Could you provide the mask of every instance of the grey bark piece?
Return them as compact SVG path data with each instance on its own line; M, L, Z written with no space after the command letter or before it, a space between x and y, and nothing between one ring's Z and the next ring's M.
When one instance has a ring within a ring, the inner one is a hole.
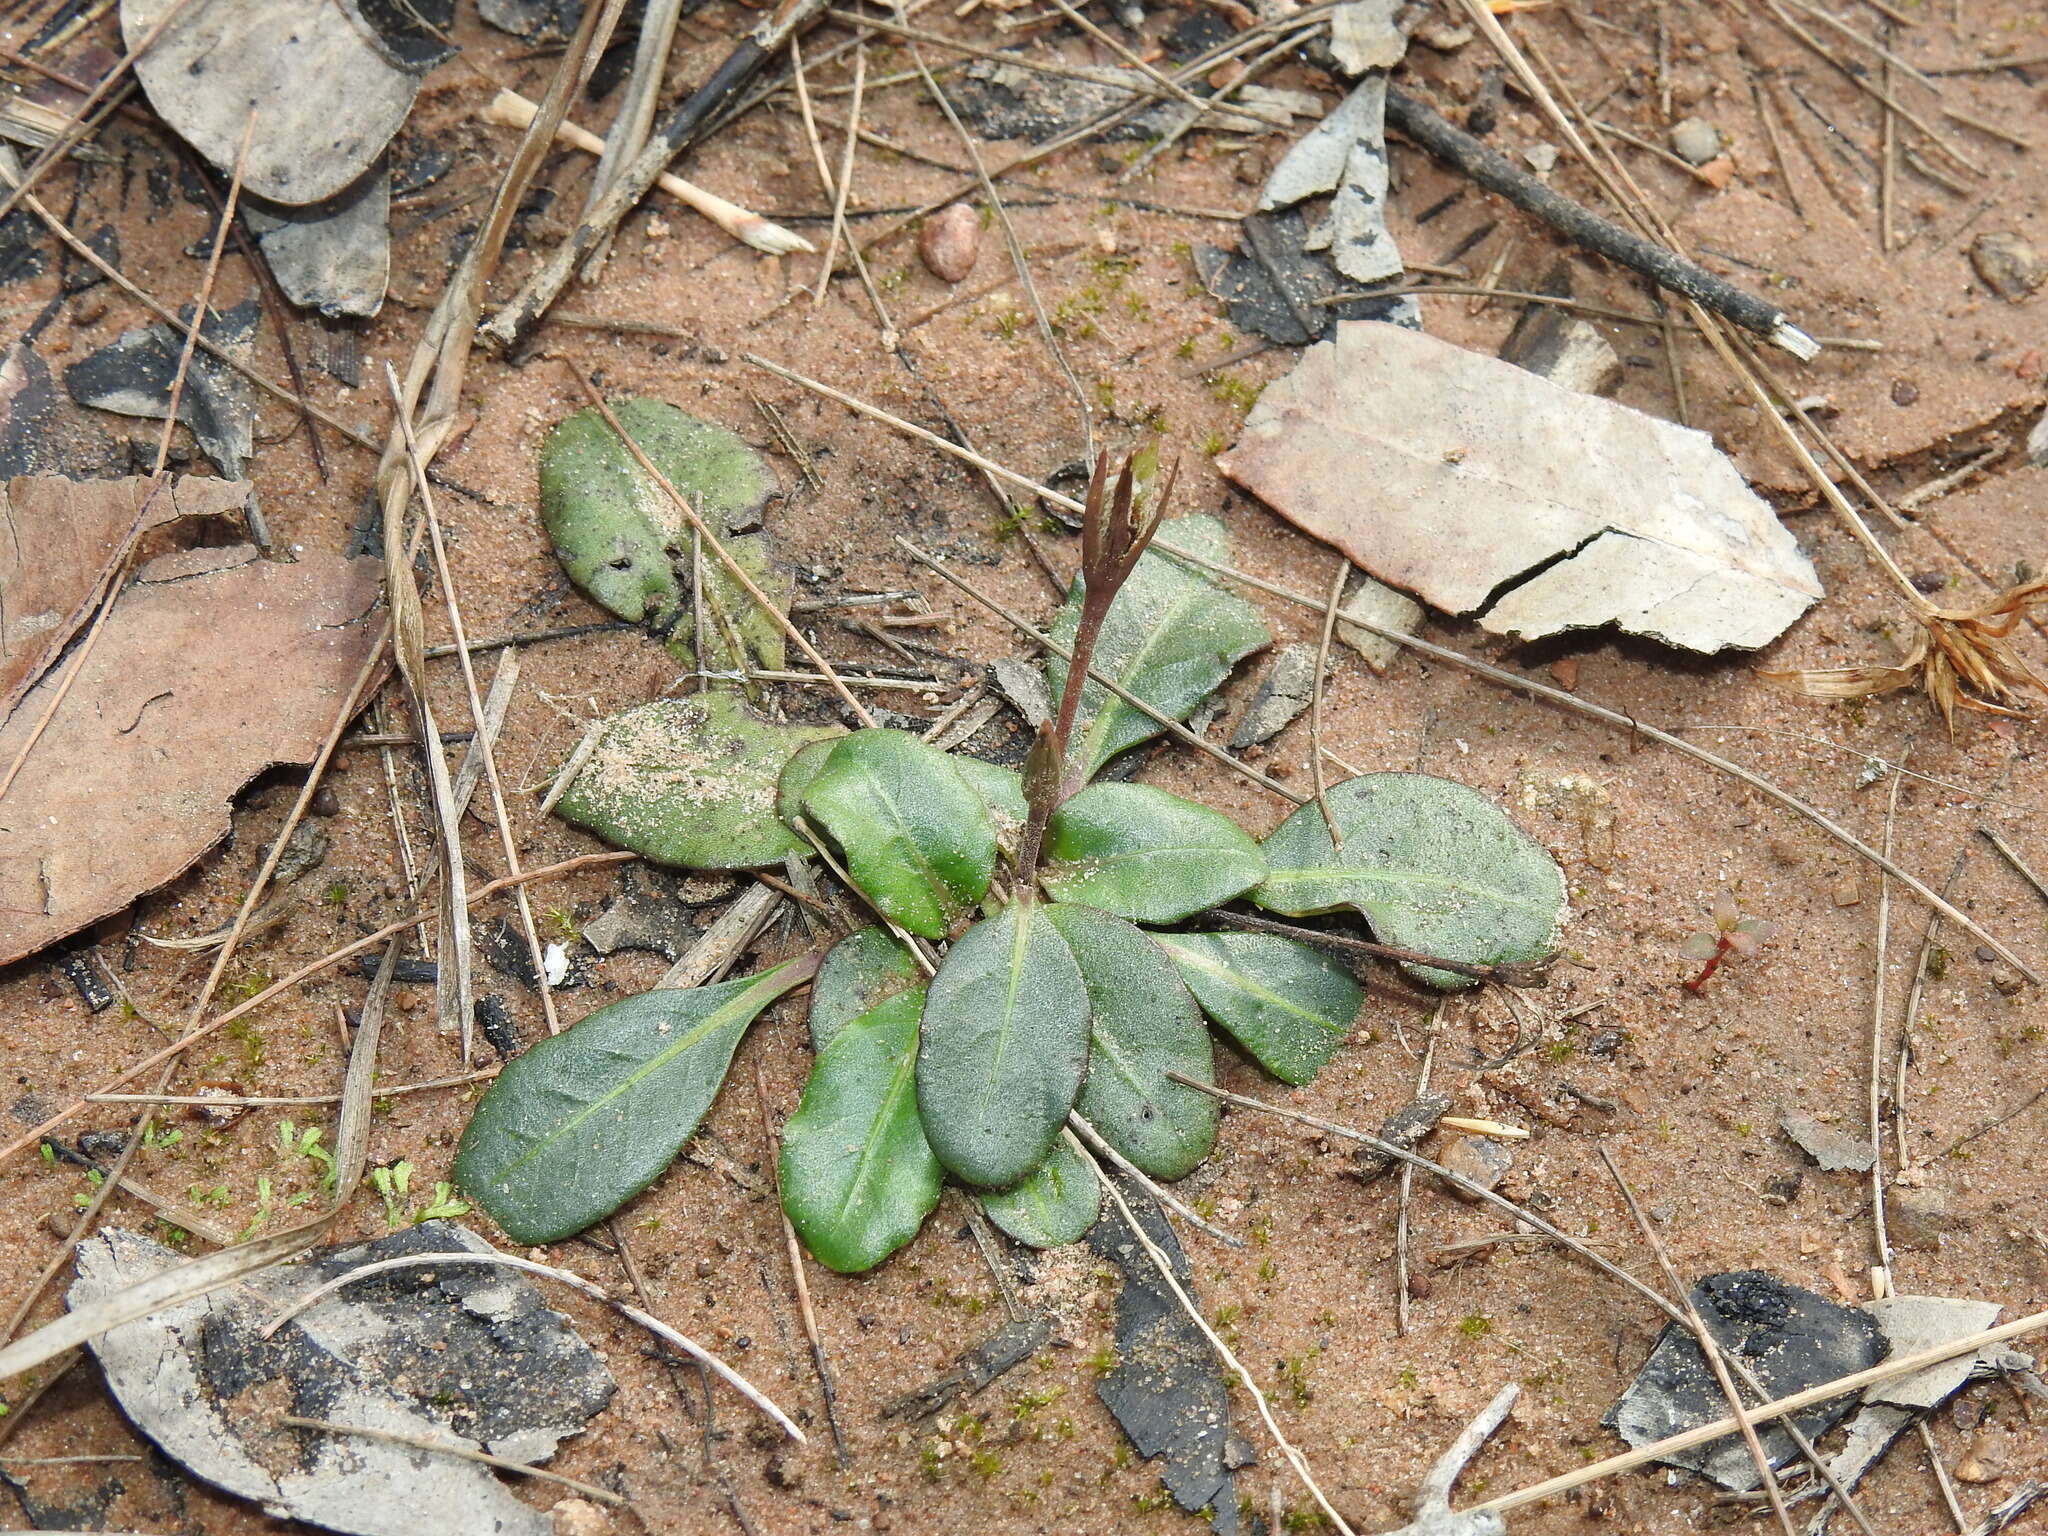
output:
M1318 647L1298 642L1282 649L1265 673L1229 741L1233 752L1271 740L1311 706Z
M583 937L601 956L629 950L659 953L673 963L679 958L685 941L695 938L695 930L685 916L683 904L668 886L668 876L637 862L621 870L619 890L603 914L582 926Z
M1217 462L1224 473L1309 533L1334 544L1373 575L1453 614L1477 614L1484 629L1526 640L1609 625L1704 653L1767 645L1823 595L1819 580L1791 534L1707 435L1553 384L1508 364L1396 326L1346 321L1261 394L1238 444Z
M1386 1118L1377 1132L1378 1140L1410 1152L1430 1132L1450 1109L1453 1102L1447 1094L1424 1093ZM1392 1169L1398 1160L1374 1147L1360 1146L1355 1154L1355 1173L1362 1181L1369 1182Z
M222 174L233 174L251 109L258 119L242 180L246 191L279 203L303 206L339 194L365 172L404 122L420 84L418 76L393 65L370 27L347 5L331 0L210 0L183 10L133 66L152 108ZM134 50L172 6L175 0L121 0L120 19L124 44Z
M1587 394L1611 396L1620 384L1624 369L1619 355L1596 326L1555 306L1532 303L1526 307L1499 351L1500 358L1563 387ZM1564 299L1571 294L1570 268L1561 262L1545 280L1543 291Z
M1232 1468L1244 1463L1230 1425L1228 1390L1215 1355L1164 1282L1153 1262L1110 1201L1086 1241L1097 1255L1116 1264L1124 1276L1115 1311L1116 1366L1098 1380L1097 1392L1143 1459L1164 1458L1162 1481L1184 1511L1210 1510L1217 1536L1235 1536L1240 1528ZM1181 1286L1200 1305L1190 1265L1174 1231L1151 1198L1119 1178L1119 1189L1153 1243L1165 1254Z
M1399 276L1405 268L1384 220L1390 179L1383 125L1387 82L1384 70L1374 70L1365 77L1340 106L1291 148L1268 178L1260 201L1261 212L1285 207L1322 192L1334 192L1329 214L1331 258L1338 272L1354 281L1371 284Z
M1962 1298L1898 1295L1865 1302L1864 1310L1872 1314L1891 1343L1893 1356L1909 1356L1993 1327L2002 1309L2000 1303ZM1864 1401L1917 1409L1934 1409L1957 1391L1983 1363L1982 1355L1960 1357L1867 1389Z
M259 1334L282 1304L363 1263L404 1253L492 1250L462 1228L433 1221L372 1243L328 1250L111 1331L91 1343L116 1397L137 1428L191 1472L285 1519L297 1519L356 1536L550 1536L546 1513L520 1500L485 1466L369 1439L276 1428L275 1415L288 1413L461 1443L524 1462L542 1460L608 1402L615 1387L608 1373L526 1278L474 1267L398 1272L344 1291L302 1314L270 1341ZM111 1229L81 1243L69 1303L76 1308L184 1261L181 1256L139 1234Z
M184 337L163 324L123 332L114 342L65 369L66 388L78 404L141 418L161 420L167 413ZM190 429L198 446L227 479L239 479L253 446L253 416L248 387L237 373L207 352L195 350L179 401L178 420ZM209 341L231 348L241 347L253 335L259 316L258 301L252 298L229 310L213 314L200 328Z
M1758 1270L1707 1275L1690 1293L1713 1338L1749 1365L1773 1399L1870 1368L1890 1352L1875 1318L1861 1309L1846 1307ZM1638 1448L1724 1416L1727 1403L1690 1330L1668 1323L1638 1375L1602 1421ZM1755 1464L1742 1438L1734 1433L1658 1460L1696 1472L1730 1490L1747 1492L1760 1485ZM1793 1418L1807 1438L1817 1440L1849 1413L1855 1402L1854 1394L1817 1405ZM1790 1460L1796 1449L1782 1426L1758 1426L1765 1452L1774 1468Z
M1022 716L1027 726L1034 730L1053 718L1053 706L1041 670L1009 656L994 661L991 668L997 688Z
M1874 1165L1876 1154L1870 1143L1860 1138L1822 1124L1811 1116L1788 1111L1780 1113L1779 1128L1814 1162L1824 1171L1868 1172Z
M1376 674L1386 674L1403 649L1397 643L1346 619L1365 620L1384 629L1413 635L1423 620L1424 610L1414 599L1384 584L1364 572L1355 574L1340 607L1335 632L1336 637L1359 653Z
M1408 41L1395 22L1404 0L1351 0L1330 13L1329 49L1343 75L1355 78L1369 69L1388 70L1402 62Z
M391 181L388 172L380 168L336 198L302 208L250 200L245 206L246 217L282 290L293 303L334 318L345 315L371 317L381 308L388 282L390 253L389 220Z
M2034 467L2048 467L2048 410L2043 415L2030 432L2026 442L2026 451L2029 464Z

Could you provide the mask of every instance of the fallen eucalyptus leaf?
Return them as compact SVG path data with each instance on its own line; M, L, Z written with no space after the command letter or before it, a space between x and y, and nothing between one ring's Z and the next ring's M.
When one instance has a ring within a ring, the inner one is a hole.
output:
M302 205L332 196L361 177L405 122L419 87L419 76L392 63L375 32L346 0L207 0L207 4L184 7L135 59L134 71L155 112L223 175L234 173L252 109L260 114L240 176L246 190L279 203ZM134 51L176 7L176 0L120 0L122 43Z
M1328 791L1329 806L1345 839L1341 852L1334 848L1323 815L1313 803L1292 813L1263 845L1272 872L1251 897L1258 904L1290 918L1352 907L1365 917L1380 942L1478 965L1531 964L1552 952L1565 904L1564 874L1549 854L1479 792L1452 781L1414 773L1378 773L1352 779ZM1433 986L1448 989L1473 985L1472 978L1411 964L1408 973Z
M1044 1164L1012 1189L983 1193L981 1202L990 1219L1009 1236L1033 1248L1048 1249L1080 1241L1094 1225L1101 1209L1101 1188L1094 1169L1061 1137Z
M1040 880L1057 901L1081 903L1140 923L1173 923L1231 900L1260 884L1268 870L1257 843L1232 820L1208 808L1148 785L1106 783L1087 786L1063 802L1048 822Z
M1169 1070L1204 1083L1213 1081L1213 1050L1200 1012L1164 950L1132 924L1093 907L1058 903L1045 908L1046 918L1068 942L1090 1000L1088 1071L1075 1107L1107 1143L1145 1173L1165 1181L1191 1173L1213 1147L1220 1118L1217 1100L1167 1078Z
M679 699L658 700L623 711L604 722L593 752L556 805L563 818L663 864L702 869L746 869L778 864L786 855L809 850L776 816L776 785L786 762L807 744L830 745L839 728L773 724L756 716L732 693L710 691Z
M1173 720L1185 720L1245 656L1271 643L1271 635L1254 607L1203 572L1155 549L1145 553L1111 606L1097 643L1092 667ZM1086 723L1069 749L1069 763L1091 777L1114 756L1162 732L1158 722L1091 680L1085 683L1079 715ZM1228 535L1220 521L1204 515L1166 520L1159 530L1163 541L1225 565L1232 555ZM1080 610L1078 588L1058 613L1050 632L1063 647L1073 641ZM1046 659L1048 685L1056 702L1064 690L1067 662L1056 654Z
M479 1530L547 1536L550 1522L479 1464L436 1458L431 1498L422 1500L419 1452L368 1439L311 1436L276 1425L273 1403L318 1404L321 1415L453 1443L532 1464L547 1459L611 1400L616 1384L594 1354L524 1276L450 1266L423 1283L358 1287L318 1303L271 1339L262 1330L284 1306L360 1264L407 1254L492 1251L473 1233L439 1220L401 1229L374 1242L324 1249L98 1335L90 1343L124 1412L155 1445L191 1472L273 1514L363 1536L464 1536ZM69 1302L76 1309L176 1268L182 1256L139 1234L113 1229L82 1242Z
M1338 962L1307 945L1276 935L1245 933L1153 934L1179 968L1182 979L1210 1019L1224 1029L1268 1071L1285 1082L1300 1085L1312 1080L1343 1042L1363 1002L1363 990Z
M907 732L867 728L838 741L803 793L803 815L838 846L852 880L881 914L909 932L935 941L945 938L951 925L986 894L993 874L996 852L995 828L985 803L945 755Z
M837 1030L815 1062L799 1108L784 1127L780 1178L784 1208L811 1255L836 1272L857 1273L870 1269L913 1238L940 1196L944 1175L924 1136L917 1109L914 1080L923 987L903 990Z
M916 986L922 994L919 969L907 948L883 927L869 926L847 936L827 951L811 988L808 1020L814 1054L822 1055L842 1029L892 997Z
M1089 1059L1089 995L1072 951L1041 905L1022 901L970 929L951 946L930 986L922 1023L917 1072L918 1108L929 1144L948 1170L971 1185L1009 1189L1038 1168L1049 1155L1081 1088Z
M539 475L542 518L558 557L574 583L622 620L646 624L685 664L694 664L695 621L690 613L692 537L686 518L594 408L586 408L556 424L541 447ZM610 405L619 423L673 487L696 508L730 554L780 607L787 608L788 578L772 570L765 534L756 533L764 504L778 489L766 462L738 435L656 398L631 396ZM706 667L719 672L782 668L787 657L784 630L758 605L709 548L701 548Z
M745 1030L764 1008L809 977L803 966L783 965L757 975L693 989L658 989L613 1003L509 1062L484 1095L461 1138L454 1166L454 1177L519 1244L558 1242L603 1219L647 1187L674 1159L709 1110Z
M378 636L366 621L381 586L380 563L307 552L292 564L264 561L247 545L187 552L175 558L187 573L169 581L148 579L165 568L153 563L118 597L96 645L78 666L70 692L22 764L0 822L0 964L12 962L99 920L183 873L230 831L230 797L254 776L274 764L311 762ZM0 764L11 763L29 740L63 671L55 667L23 695L0 731ZM242 488L196 482L163 500L190 509L238 506ZM132 482L99 482L113 518L138 507ZM97 496L83 489L57 493L47 507L87 509ZM97 545L87 542L78 557L88 564Z
M1216 462L1224 472L1311 535L1328 540L1372 574L1456 615L1477 613L1486 630L1528 639L1608 625L1705 653L1767 645L1823 595L1817 576L1792 537L1707 435L1551 383L1520 368L1399 327L1346 322L1260 395L1239 444Z

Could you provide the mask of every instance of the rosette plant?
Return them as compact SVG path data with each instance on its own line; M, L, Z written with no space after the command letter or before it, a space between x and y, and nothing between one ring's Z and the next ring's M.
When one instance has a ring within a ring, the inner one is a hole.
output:
M1242 897L1286 917L1350 910L1391 946L1475 967L1533 963L1551 951L1564 898L1562 874L1546 852L1473 789L1419 774L1366 774L1295 812L1262 844L1220 812L1154 787L1098 778L1107 764L1195 710L1243 657L1271 641L1256 611L1189 561L1150 547L1163 526L1178 550L1221 563L1229 554L1222 525L1201 516L1160 521L1171 487L1146 456L1097 467L1087 498L1080 576L1055 624L1047 680L1058 707L1017 771L940 751L900 729L800 735L749 720L732 694L656 704L582 772L563 813L668 863L729 868L770 863L799 848L828 863L876 920L824 950L716 985L652 991L611 1004L510 1061L475 1110L456 1159L458 1181L519 1243L559 1241L608 1216L663 1174L710 1108L745 1030L774 1001L808 984L812 1064L800 1106L784 1128L780 1183L785 1210L811 1254L838 1272L867 1271L914 1237L949 1177L972 1190L1002 1229L1036 1247L1077 1241L1096 1220L1100 1190L1078 1127L1157 1181L1183 1178L1208 1156L1219 1130L1216 1100L1175 1080L1213 1081L1212 1023L1277 1079L1309 1082L1345 1039L1363 998L1354 977L1315 947L1269 933L1202 930L1200 915ZM644 797L735 794L735 776L751 787L714 837L674 832ZM647 766L654 726L693 708L690 761ZM1430 986L1469 986L1471 978L1413 961L1409 972Z

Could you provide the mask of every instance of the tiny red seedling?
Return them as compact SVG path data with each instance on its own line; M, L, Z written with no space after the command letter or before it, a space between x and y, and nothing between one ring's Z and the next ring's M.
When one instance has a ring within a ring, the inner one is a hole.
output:
M1728 955L1753 956L1775 933L1775 924L1761 918L1740 916L1733 894L1724 890L1716 896L1712 908L1715 930L1692 933L1680 950L1686 957L1705 961L1699 974L1683 984L1688 992L1699 995Z

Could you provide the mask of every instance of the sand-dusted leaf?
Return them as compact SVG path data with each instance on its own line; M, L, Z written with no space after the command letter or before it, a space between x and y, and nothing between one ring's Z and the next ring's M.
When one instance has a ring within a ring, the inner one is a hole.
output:
M510 1061L484 1095L462 1136L454 1165L455 1178L518 1244L553 1242L572 1236L615 1211L658 1177L697 1128L722 1083L740 1039L761 1010L806 979L809 971L795 963L724 983L691 989L657 989L610 1004Z
M1089 1002L1090 1044L1087 1075L1075 1106L1111 1146L1150 1176L1175 1180L1192 1171L1213 1147L1219 1120L1217 1100L1166 1078L1168 1069L1203 1082L1213 1081L1213 1049L1200 1012L1165 951L1134 925L1093 907L1060 903L1045 907L1045 917L1065 939L1079 967Z
M952 759L908 732L867 728L838 742L803 793L802 814L839 848L851 879L883 915L911 933L936 941L987 892L995 867L995 826L983 799L955 768Z
M919 985L921 975L913 957L901 942L880 925L860 929L834 945L824 957L810 991L809 1026L814 1053L823 1054L841 1029L893 996Z
M1062 1136L1044 1164L1012 1189L985 1193L981 1201L990 1219L1011 1237L1034 1248L1047 1249L1079 1241L1096 1224L1101 1202L1101 1187L1093 1169Z
M949 950L929 988L922 1024L917 1071L918 1102L927 1140L949 1172L972 1184L996 1189L1012 1187L1045 1161L1081 1088L1089 1057L1089 995L1069 944L1037 903L1018 903L968 930Z
M1327 793L1345 842L1337 851L1318 807L1307 805L1290 816L1263 844L1271 872L1251 899L1288 917L1351 908L1362 914L1382 942L1472 964L1531 964L1552 952L1566 901L1563 873L1548 853L1479 792L1456 782L1415 773L1377 773L1349 780ZM1428 967L1408 966L1413 976L1440 988L1471 986L1471 979Z
M1153 934L1176 964L1182 978L1206 1014L1276 1077L1294 1085L1310 1082L1343 1041L1363 1001L1363 989L1339 963L1307 945L1277 935L1245 933Z
M1017 771L960 753L949 754L949 761L983 800L1001 836L1012 839L1026 818L1027 810L1021 775Z
M1232 820L1208 808L1151 786L1122 783L1090 785L1064 801L1048 822L1041 880L1058 901L1083 903L1141 923L1171 923L1231 900L1258 885L1266 875L1266 862L1256 842Z
M606 721L590 756L556 806L563 818L662 864L703 869L743 869L778 864L787 854L809 850L776 816L778 778L791 757L806 745L830 742L842 734L838 728L776 724L758 717L734 694L712 691L684 698L659 700L624 711Z
M597 602L623 619L648 625L685 663L693 663L696 622L690 615L692 539L685 517L593 407L559 422L542 445L539 473L542 517L558 557L573 581ZM699 512L755 583L786 608L788 580L773 570L765 535L736 530L758 526L761 507L777 488L765 461L735 433L656 398L634 397L611 403L612 412L653 464ZM782 667L786 656L784 631L708 549L702 551L706 666L716 671Z
M944 1175L924 1136L916 1104L914 1077L923 988L900 991L838 1030L815 1062L799 1108L784 1127L780 1178L784 1208L807 1249L822 1263L841 1273L859 1273L877 1264L913 1237L939 1197Z
M1097 644L1093 668L1172 719L1185 720L1243 657L1270 643L1271 636L1254 607L1199 569L1154 549L1145 554L1110 609ZM1090 776L1119 753L1160 733L1160 724L1098 684L1086 683L1079 716L1084 723L1069 749L1069 762ZM1220 521L1204 515L1165 520L1158 538L1204 558L1227 564L1231 551L1228 535ZM1054 622L1051 635L1064 646L1072 641L1080 615L1080 593L1071 594ZM1056 701L1063 690L1067 667L1062 657L1047 659L1047 682Z
M802 815L802 798L840 738L836 736L812 742L799 749L784 766L779 776L776 793L776 814L783 823L794 831L798 830L798 818Z

